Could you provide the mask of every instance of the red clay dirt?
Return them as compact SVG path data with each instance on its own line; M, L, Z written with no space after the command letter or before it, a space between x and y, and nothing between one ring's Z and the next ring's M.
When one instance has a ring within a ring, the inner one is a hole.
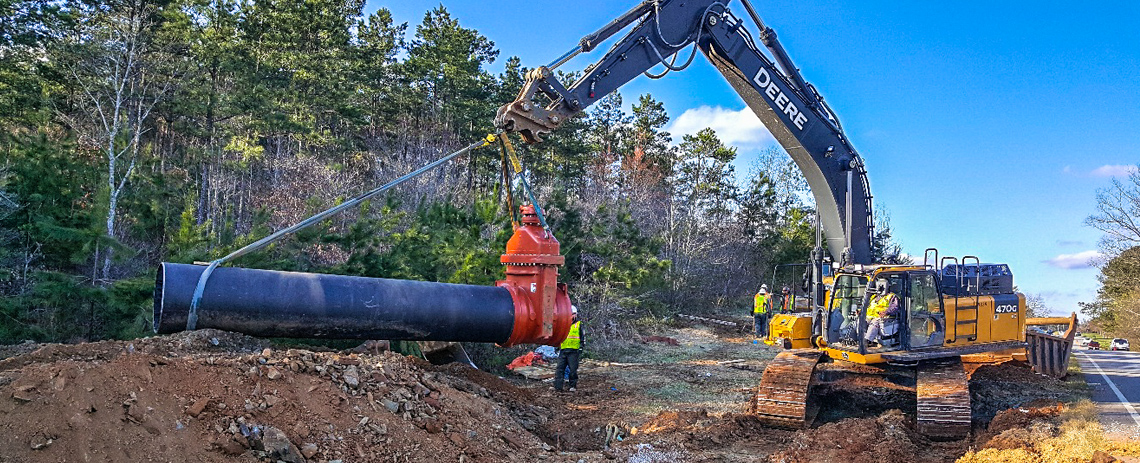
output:
M1032 439L1038 435L1043 434L1039 428L1046 426L1051 428L1049 434L1057 426L1051 422L1060 415L1064 408L1063 403L1045 400L1039 400L1022 407L1004 410L998 413L983 432L979 433L976 440L981 448L992 448L1000 450L1017 449L1033 449Z
M914 433L911 416L894 410L862 418L834 420L805 431L769 430L743 411L747 390L737 390L740 378L759 377L759 371L723 361L753 350L752 343L727 341L719 334L697 339L688 331L670 332L692 356L687 360L602 369L584 377L575 394L555 393L546 383L499 376L459 365L433 366L421 360L371 348L357 352L270 348L267 342L238 334L207 330L134 340L67 345L23 345L0 348L0 396L0 463L76 461L315 462L441 462L626 461L631 462L880 461L883 442L903 461L951 462L988 434L977 428L979 440L934 444ZM1026 379L1020 365L1012 364L974 373L990 382L979 387L982 396L1004 388L1003 401L1014 397L1008 378ZM990 428L1005 426L1001 414ZM676 349L668 344L652 343L662 349ZM852 391L851 400L867 399Z
M464 378L435 372L429 364L388 352L376 356L299 350L261 351L257 340L229 333L199 332L127 342L104 342L73 346L48 345L34 352L4 360L0 366L0 432L7 437L0 442L0 462L51 461L189 461L220 462L269 460L306 461L300 451L312 452L310 461L341 459L348 461L431 461L447 454L447 460L479 462L530 461L544 449L541 440L523 429L503 406L490 399L493 392ZM288 439L285 445L270 447L275 428Z

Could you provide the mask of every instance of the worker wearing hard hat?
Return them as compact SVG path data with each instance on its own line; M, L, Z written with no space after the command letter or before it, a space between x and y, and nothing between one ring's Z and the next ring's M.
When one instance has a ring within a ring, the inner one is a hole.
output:
M785 314L790 313L794 311L795 303L795 296L791 292L789 287L785 285L781 291L781 295L780 312Z
M871 297L866 314L866 318L868 322L868 327L865 339L869 346L882 342L883 337L894 334L897 330L896 317L899 311L899 299L894 293L889 291L889 283L884 279L876 280L875 294Z
M771 306L766 284L762 285L758 292L754 298L754 306L752 310L754 321L755 337L760 338L767 337L768 327L768 313Z
M554 389L559 392L563 391L564 379L568 380L569 392L575 392L578 380L578 369L582 345L581 323L579 319L577 307L572 305L571 309L573 323L566 338L561 344L557 364L555 370Z

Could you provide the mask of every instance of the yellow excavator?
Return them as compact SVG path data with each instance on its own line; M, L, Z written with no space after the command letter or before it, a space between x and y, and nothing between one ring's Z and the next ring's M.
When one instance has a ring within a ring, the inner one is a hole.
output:
M898 374L898 370L917 369L914 386L917 397L917 428L929 437L958 438L969 432L971 423L970 400L966 375L960 360L962 355L985 353L1011 353L1025 347L1025 297L1013 290L1013 276L1005 264L984 264L973 257L964 258L965 264L953 258L937 259L937 251L929 248L924 265L847 265L825 279L822 303L809 313L778 314L772 319L767 343L786 347L765 371L751 408L764 422L783 427L803 427L813 422L816 410L811 399L811 389L821 382L814 374L820 360L847 362L871 367L850 370L864 374ZM895 300L896 309L873 318L875 301Z
M817 245L810 258L810 311L778 315L771 321L769 342L789 348L777 356L764 373L751 408L764 423L785 427L809 426L816 415L811 393L820 360L861 367L851 371L879 368L911 370L918 400L917 427L931 437L958 438L969 432L971 419L967 377L960 360L961 355L1014 350L1025 346L1025 297L1013 290L1013 278L1006 264L983 264L977 257L939 258L937 249L928 250L922 265L874 265L871 194L864 163L847 138L838 119L815 87L803 78L770 27L766 27L748 0L740 0L751 25L730 11L726 0L646 0L594 33L582 38L577 46L548 65L531 69L516 100L498 109L495 125L505 132L517 132L527 143L534 143L572 117L641 74L655 79L688 66L699 51L717 68L798 165L812 190L817 210ZM580 53L588 52L627 27L631 30L569 86L561 83L552 71ZM894 298L890 313L868 318L868 309L876 298Z

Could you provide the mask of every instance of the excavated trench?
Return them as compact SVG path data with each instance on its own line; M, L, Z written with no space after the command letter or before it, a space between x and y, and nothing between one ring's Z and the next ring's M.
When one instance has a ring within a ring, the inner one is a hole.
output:
M813 398L820 406L820 412L815 423L816 426L851 418L873 418L891 410L900 410L912 417L917 405L915 393L915 369L910 367L875 367L834 362L818 364L815 374L816 385L813 389Z

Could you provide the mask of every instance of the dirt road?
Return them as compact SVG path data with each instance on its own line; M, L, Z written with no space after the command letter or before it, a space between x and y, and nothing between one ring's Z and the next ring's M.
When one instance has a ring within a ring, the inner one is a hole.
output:
M1140 352L1091 350L1082 350L1075 353L1087 382L1094 390L1092 399L1097 403L1102 424L1108 434L1140 440Z

